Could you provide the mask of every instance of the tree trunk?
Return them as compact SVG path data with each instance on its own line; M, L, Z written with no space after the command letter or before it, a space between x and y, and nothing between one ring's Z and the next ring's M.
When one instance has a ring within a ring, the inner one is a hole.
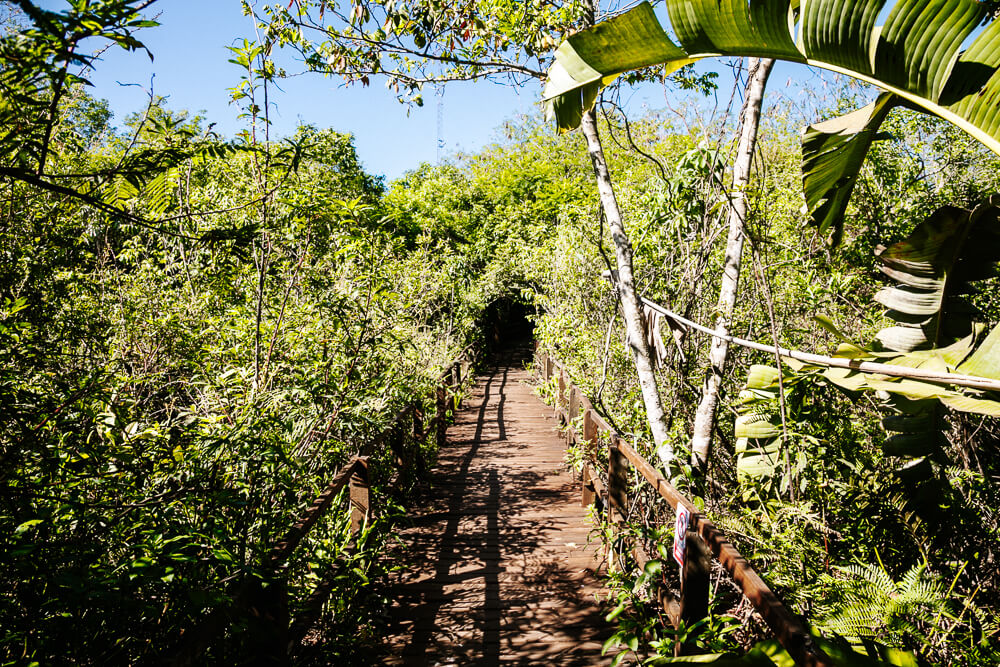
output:
M733 313L738 290L747 206L745 190L749 180L758 131L763 94L774 60L752 58L749 62L749 77L746 85L744 105L741 114L741 129L733 171L733 179L728 216L729 229L715 325L716 330L723 334L729 334L729 322ZM703 386L702 398L696 413L692 439L691 464L696 469L704 469L709 456L715 424L721 384L728 355L728 341L723 338L713 337L710 344L709 364Z
M582 127L595 173L600 199L612 236L618 272L616 287L623 311L628 339L636 367L649 425L657 448L657 454L666 466L673 458L673 451L667 440L667 430L665 413L657 387L651 351L647 339L642 305L634 284L632 248L625 230L598 132L595 109L591 109L582 116Z

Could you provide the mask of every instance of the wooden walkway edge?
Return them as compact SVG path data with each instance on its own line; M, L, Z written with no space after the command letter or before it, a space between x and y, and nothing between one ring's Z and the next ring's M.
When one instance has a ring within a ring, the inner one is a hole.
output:
M429 474L430 488L416 501L409 525L401 530L400 569L392 575L389 593L392 602L384 665L605 665L611 658L601 656L601 644L613 631L595 597L602 590L593 572L601 565L599 543L587 544L591 526L580 503L579 486L563 462L565 446L549 409L532 392L529 374L518 366L500 365L479 379L452 427L435 468Z

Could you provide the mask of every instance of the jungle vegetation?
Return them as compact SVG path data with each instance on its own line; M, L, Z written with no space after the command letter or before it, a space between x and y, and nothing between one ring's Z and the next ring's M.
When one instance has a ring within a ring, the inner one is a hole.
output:
M260 576L266 552L338 468L415 396L425 395L460 351L482 341L481 321L496 301L510 298L530 306L538 344L561 359L607 417L722 527L780 596L818 632L892 664L995 665L1000 661L1000 413L995 392L836 371L733 346L719 369L719 402L704 456L692 456L692 434L709 364L709 337L661 324L665 355L637 351L623 304L629 295L602 275L622 268L620 230L627 240L633 293L711 327L719 317L742 104L750 57L799 59L888 86L892 99L850 78L835 77L806 110L765 93L742 199L742 276L725 323L730 333L787 348L1000 379L998 263L1000 253L1000 158L991 150L996 130L989 102L959 100L966 79L948 77L955 62L997 65L992 3L939 0L935 16L961 16L950 42L927 47L921 36L944 34L940 22L917 32L898 18L876 37L914 57L855 57L868 42L881 3L850 0L772 3L687 0L702 13L672 29L681 45L667 48L644 16L611 19L635 53L590 63L598 78L546 92L562 129L590 122L592 135L559 131L541 116L511 119L484 150L417 167L392 183L366 171L349 134L305 125L288 137L271 137L264 98L285 73L271 58L275 49L297 49L307 70L364 85L384 76L400 99L418 104L424 84L497 78L522 84L545 78L562 39L584 63L596 53L584 29L607 9L580 3L335 2L322 0L244 6L260 21L263 41L235 48L232 60L243 72L232 93L247 129L231 139L214 134L210 121L151 97L146 109L115 122L114 109L88 94L85 77L96 44L142 52L142 30L155 30L147 0L74 0L56 11L22 0L4 3L0 58L0 651L4 664L127 664L159 661L213 610L228 609L241 582ZM375 490L384 514L352 542L345 511L334 512L313 532L289 583L295 601L337 566L339 581L303 663L377 663L386 548L405 499L381 490L393 458L374 450ZM722 571L714 573L712 613L697 631L670 626L650 590L677 584L672 569L638 571L625 562L609 582L619 631L608 645L609 660L665 664L678 638L695 640L705 652L759 659L766 631ZM640 80L664 86L675 106L633 118L622 113L618 96ZM798 16L805 47L739 29L738 16L766 4L785 7L760 23L776 35ZM672 537L666 512L630 516L632 538L665 555ZM687 61L718 54L733 56L734 90L715 90L715 109L699 96L718 81ZM868 31L847 30L855 50L828 44L830 6L851 6ZM243 660L246 629L237 619L204 658L219 665ZM595 185L593 138L599 133L617 213ZM650 385L663 413L651 419ZM436 453L430 439L420 449L429 464ZM652 385L636 371L645 354ZM626 38L634 29L653 35L649 42Z

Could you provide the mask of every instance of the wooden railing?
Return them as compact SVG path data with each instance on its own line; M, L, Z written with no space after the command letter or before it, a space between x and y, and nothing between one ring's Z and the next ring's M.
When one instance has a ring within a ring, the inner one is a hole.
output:
M392 454L394 471L386 486L389 491L398 490L414 477L422 476L424 463L418 445L432 432L439 447L445 443L449 417L461 402L461 389L474 363L473 349L470 345L438 379L438 385L430 397L435 403L434 416L427 422L424 418L425 398L414 400L395 415L389 426L367 444L336 473L330 482L280 540L276 542L264 558L257 576L246 577L227 608L218 608L205 618L198 627L185 634L180 646L168 663L177 667L198 664L203 653L236 621L245 622L247 627L245 645L255 665L287 665L289 655L299 644L321 615L324 604L332 592L334 577L330 575L304 603L295 619L290 619L287 588L288 562L303 540L326 513L343 490L348 489L351 512L351 534L356 535L374 515L370 485L372 453L381 447L387 447Z
M589 400L572 381L564 366L540 349L536 353L535 363L542 380L547 381L556 378L555 414L567 425L567 436L571 441L589 444L581 476L582 504L596 503L605 509L610 523L618 529L629 513L629 466L633 467L652 488L675 512L683 506L689 514L688 532L684 537L686 546L679 601L660 596L660 602L677 625L680 621L695 622L707 615L710 557L717 559L797 664L806 667L833 665L831 659L817 646L804 623L785 606L720 530L625 440L595 409ZM598 457L593 445L600 440L606 440L608 465L605 484L597 468ZM650 558L638 544L632 554L641 568ZM575 425L582 416L582 427L578 433Z

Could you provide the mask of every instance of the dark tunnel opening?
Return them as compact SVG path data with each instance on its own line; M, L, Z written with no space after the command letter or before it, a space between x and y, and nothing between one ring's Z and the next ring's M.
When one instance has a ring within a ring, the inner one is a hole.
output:
M508 356L512 354L530 355L534 336L534 308L515 295L504 295L493 301L484 311L481 321L485 351L489 356Z

